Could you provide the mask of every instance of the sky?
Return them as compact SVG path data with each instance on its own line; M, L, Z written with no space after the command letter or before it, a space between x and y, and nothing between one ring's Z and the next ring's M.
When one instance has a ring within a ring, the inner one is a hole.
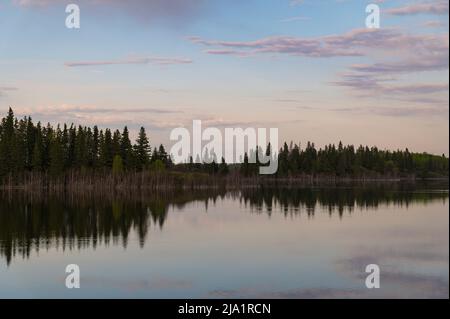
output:
M126 124L134 135L141 125L146 127L152 145L169 144L169 132L178 126L191 127L194 119L203 120L203 127L278 127L280 140L305 143L312 140L319 147L332 143L375 145L382 149L409 149L413 151L449 155L448 18L448 1L436 0L138 0L0 0L0 113L5 115L10 105L18 116L31 115L35 122L67 123L123 129ZM380 29L366 28L366 5L375 3L381 8ZM79 4L80 12L80 29L66 28L66 6L71 3Z

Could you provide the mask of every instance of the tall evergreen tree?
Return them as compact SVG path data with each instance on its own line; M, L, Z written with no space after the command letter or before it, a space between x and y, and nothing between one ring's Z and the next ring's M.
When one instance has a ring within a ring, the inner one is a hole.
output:
M110 129L105 129L105 131L102 142L100 150L100 161L103 167L107 168L111 168L112 167L113 157L114 156L113 151L113 145L111 131Z
M58 126L56 133L56 136L52 139L50 149L50 173L54 176L60 175L63 172L64 168L64 151L62 145L62 133Z
M144 127L141 127L134 149L136 162L136 165L138 169L144 169L149 163L149 158L150 146L149 141L147 137L146 132Z
M127 126L125 126L122 133L120 147L120 155L123 161L123 166L127 169L132 168L132 163L133 151L130 139L129 138L129 132Z
M2 121L2 128L0 144L0 175L4 175L8 173L13 172L14 168L13 147L14 149L15 131L15 119L13 111L10 107L7 116Z

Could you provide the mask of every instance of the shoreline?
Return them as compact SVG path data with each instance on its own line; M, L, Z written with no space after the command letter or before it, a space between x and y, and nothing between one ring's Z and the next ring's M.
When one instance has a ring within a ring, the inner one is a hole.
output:
M420 178L414 176L404 177L362 177L310 176L282 177L257 177L244 178L237 176L202 176L198 178L190 176L167 174L133 174L128 175L92 177L68 180L67 175L63 180L47 178L35 180L28 180L24 183L19 184L13 183L6 183L0 184L0 191L43 191L54 192L115 191L119 192L148 191L203 190L215 190L219 189L232 190L249 189L247 188L281 187L300 188L305 187L351 185L399 184L434 183L449 183L449 177L442 177Z

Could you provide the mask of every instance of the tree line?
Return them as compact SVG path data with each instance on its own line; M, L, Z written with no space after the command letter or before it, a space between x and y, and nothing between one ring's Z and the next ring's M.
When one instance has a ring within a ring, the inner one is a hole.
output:
M426 153L413 153L407 149L393 151L380 149L375 146L371 147L361 145L357 148L352 145L344 146L342 142L327 145L323 148L316 149L314 143L308 142L303 150L299 144L289 143L284 143L278 154L278 167L277 176L319 175L324 176L349 177L373 176L398 177L417 177L421 178L448 177L449 167L449 159L443 154L439 156ZM249 156L245 155L240 170L243 175L249 176L257 174L259 165L258 156L261 152L261 148L258 152L250 152ZM252 158L256 158L256 164L252 164ZM269 154L270 143L265 154Z
M92 170L115 174L153 170L158 171L198 172L215 175L227 175L232 171L234 175L249 177L258 174L259 162L259 155L262 151L262 147L245 154L241 165L228 165L223 158L219 162L216 158L210 163L190 159L189 163L174 164L162 144L152 149L144 127L140 128L137 139L132 144L126 125L122 130L100 129L96 126L92 127L69 125L65 124L54 127L49 124L43 126L39 121L36 125L29 116L21 119L16 118L11 107L0 123L0 178L31 172L47 173L51 176L58 176L72 170L85 171ZM318 149L309 141L304 148L291 142L289 146L286 142L278 153L278 166L277 177L296 176L304 174L349 177L378 175L401 176L437 177L448 176L448 159L445 155L439 156L423 153L412 153L408 149L395 151L381 150L376 147L360 146L356 148L352 145L344 146L340 141L337 147L333 144ZM270 143L266 149L266 155L272 154Z
M18 173L26 171L48 172L57 175L72 169L103 169L115 172L121 172L125 170L142 170L151 166L157 167L169 167L173 164L163 145L152 150L144 127L142 127L134 144L130 141L128 128L125 126L122 132L118 130L113 131L107 128L103 131L96 126L92 128L84 126L66 125L53 127L49 124L44 126L39 122L35 125L30 116L19 120L15 117L12 109L10 108L7 115L1 120L0 129L0 176L12 173Z

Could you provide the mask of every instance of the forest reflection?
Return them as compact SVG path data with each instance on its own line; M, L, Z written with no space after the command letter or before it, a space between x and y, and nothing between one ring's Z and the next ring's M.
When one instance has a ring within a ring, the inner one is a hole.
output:
M238 191L227 191L223 189L156 193L126 194L67 194L53 195L38 193L18 192L0 192L0 257L5 259L8 265L14 257L28 258L31 252L54 247L66 250L94 248L100 245L121 245L126 249L131 232L135 233L139 239L139 244L143 248L152 224L162 229L171 209L182 210L187 204L195 202L204 204L205 210L220 200L238 201L243 205L260 214L269 214L279 213L289 216L304 214L311 216L318 210L327 212L331 215L335 214L342 218L345 212L352 213L355 209L366 210L376 210L379 206L388 205L404 206L435 201L445 202L448 198L448 185L433 185L419 186L415 184L381 184L368 186L316 187L312 188L272 187L249 188Z

